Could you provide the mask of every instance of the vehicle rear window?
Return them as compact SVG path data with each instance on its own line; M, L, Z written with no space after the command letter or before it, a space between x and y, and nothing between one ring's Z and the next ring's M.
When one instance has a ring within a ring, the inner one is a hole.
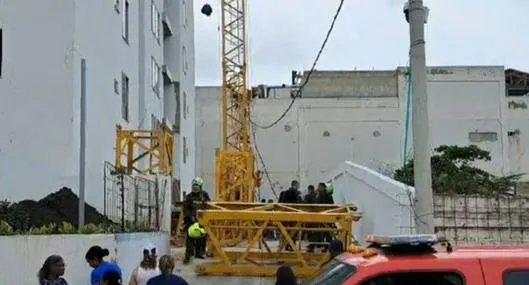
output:
M337 285L341 284L345 281L350 277L356 273L356 267L352 265L343 262L337 259L333 259L326 265L322 269L319 275L311 279L308 279L302 282L303 285Z
M529 271L512 271L504 274L504 280L503 284L506 285L525 285L529 284Z

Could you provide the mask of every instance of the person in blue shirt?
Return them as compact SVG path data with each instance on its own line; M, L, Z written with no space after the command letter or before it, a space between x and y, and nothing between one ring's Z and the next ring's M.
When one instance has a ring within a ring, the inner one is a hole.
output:
M148 281L146 285L190 285L186 280L179 276L174 274L173 273L175 266L175 262L173 258L169 255L165 255L160 258L159 263L159 268L161 272L161 275L152 278Z
M110 253L108 249L104 249L99 246L92 246L86 253L85 258L90 267L93 268L90 278L91 285L102 285L103 276L107 273L111 271L118 273L119 277L122 278L122 270L117 264L104 261L103 258L109 255Z

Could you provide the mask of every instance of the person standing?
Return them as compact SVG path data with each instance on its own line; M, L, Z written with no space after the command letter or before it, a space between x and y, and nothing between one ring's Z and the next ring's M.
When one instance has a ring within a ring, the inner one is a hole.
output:
M299 190L299 183L297 180L293 180L289 189L285 190L280 197L279 203L288 203L292 204L299 203L302 201L301 196Z
M187 281L181 277L177 275L173 274L175 266L175 262L173 258L169 255L165 255L160 258L159 263L159 267L161 274L157 276L150 279L147 283L147 285L190 285Z
M209 194L203 190L203 180L199 177L197 177L192 180L192 191L186 195L184 203L184 222L186 237L186 247L184 260L184 264L189 263L191 257L203 259L205 254L207 237L203 236L196 238L192 238L187 234L190 227L194 224L198 222L197 216L196 216L198 208L196 207L203 207L200 205L210 201Z
M307 189L307 193L304 198L304 203L309 204L315 204L317 199L317 194L314 185L309 185Z
M280 266L276 272L276 280L275 285L297 285L298 283L292 268L290 265L286 264Z
M120 267L116 264L107 262L102 259L110 254L109 249L104 249L97 245L91 247L86 253L85 258L90 267L93 268L90 277L91 285L102 285L102 278L107 272L112 271L116 272L122 278L122 271Z
M39 283L39 285L68 285L67 281L62 277L65 272L65 263L62 257L58 255L51 255L45 260L42 266L39 270L37 275Z
M307 204L316 204L317 200L317 193L315 189L314 185L309 185L307 189L307 193L304 198L304 203ZM306 239L307 237L309 243L308 248L308 252L314 252L315 244L313 243L318 241L318 239L317 232L312 231L307 231L306 234ZM308 228L314 228L318 226L318 224L310 223L308 223L304 225Z
M158 267L157 260L157 256L156 247L150 243L142 248L143 257L140 263L133 271L131 275L129 285L146 285L148 281L152 278L161 274L161 273Z
M334 187L333 185L329 183L325 183L321 182L318 186L318 196L317 200L318 204L334 204L333 195ZM329 248L329 244L330 244L332 240L332 236L330 232L322 232L318 238L318 241L325 243L326 244L322 246L324 251L325 251ZM329 224L327 225L321 225L324 227L331 227L331 228L335 226L334 224Z
M122 281L121 277L117 272L113 271L109 271L104 274L102 278L102 285L122 285Z

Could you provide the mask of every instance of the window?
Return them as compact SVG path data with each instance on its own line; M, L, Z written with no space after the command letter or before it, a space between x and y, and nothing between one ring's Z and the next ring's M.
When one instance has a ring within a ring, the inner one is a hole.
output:
M122 80L121 85L122 83L121 98L121 108L122 118L126 121L130 120L129 119L129 105L128 107L129 99L129 80L128 76L123 73L122 74Z
M413 284L423 284L456 285L465 285L464 281L462 277L455 273L447 272L400 272L402 273L383 274L366 281L361 284L364 285L390 285Z
M350 277L356 272L356 267L352 265L344 263L336 259L332 259L327 265L325 265L322 269L319 275L311 279L306 280L301 284L306 285L326 285L324 284L332 285L336 285L341 284Z
M116 79L115 78L113 83L114 85L114 93L118 95L120 94L119 89L119 81Z
M181 8L183 13L182 16L183 23L182 24L185 30L186 28L187 30L188 21L187 17L187 13L186 0L182 0L182 6Z
M153 56L151 59L152 80L152 88L155 93L155 94L159 96L160 74L160 67L154 58Z
M182 107L183 115L184 119L187 119L188 108L187 105L187 94L184 90L183 92L183 109Z
M182 48L182 70L184 74L187 74L188 69L187 52L186 48L184 45Z
M506 285L524 285L528 284L529 276L529 271L512 271L504 274L504 280L503 284Z
M498 140L498 133L494 132L479 132L475 131L477 132L471 132L468 134L468 138L471 143L489 142L493 142Z
M154 36L157 41L159 42L160 38L160 25L159 25L161 18L160 12L156 6L154 1L152 1L151 4L151 29Z
M122 23L122 36L126 43L130 42L129 41L129 0L123 0L123 4Z
M3 52L3 31L4 30L0 29L0 79L2 76L2 70L3 56L2 58Z
M182 142L183 147L182 152L183 150L183 162L184 164L187 163L188 151L187 144L187 140L185 136L183 136L183 144Z

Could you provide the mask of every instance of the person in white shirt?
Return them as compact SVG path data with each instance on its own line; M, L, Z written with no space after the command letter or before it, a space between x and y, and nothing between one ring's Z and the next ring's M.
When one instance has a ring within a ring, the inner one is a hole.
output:
M157 255L155 246L152 244L148 244L142 248L143 252L143 258L139 265L134 269L131 275L129 285L146 285L148 281L152 278L157 276L161 274L160 270L157 263Z

